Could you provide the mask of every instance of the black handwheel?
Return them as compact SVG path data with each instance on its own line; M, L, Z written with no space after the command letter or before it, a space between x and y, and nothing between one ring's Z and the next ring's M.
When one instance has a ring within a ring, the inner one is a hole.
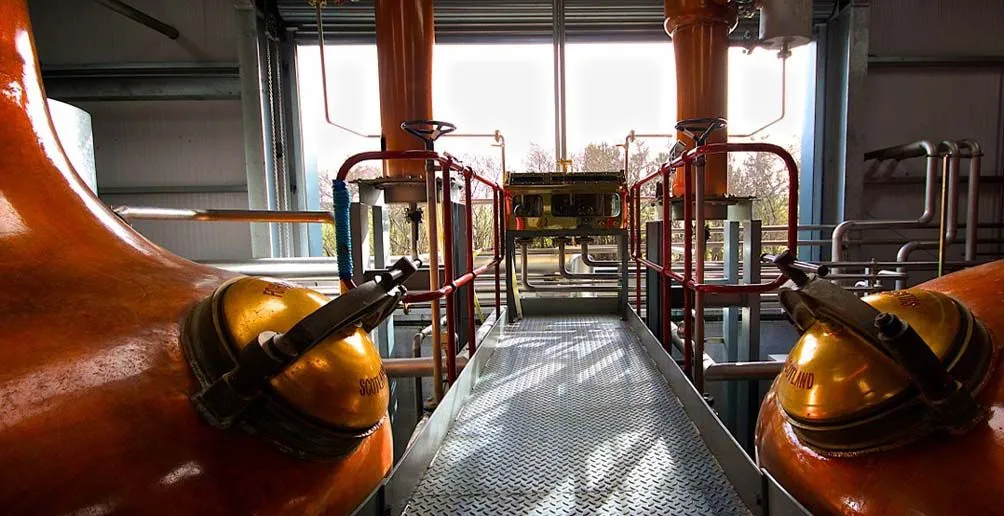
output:
M432 120L412 120L401 123L401 129L428 143L436 141L440 136L454 132L457 128L454 124L447 122Z
M697 146L704 145L708 137L716 131L723 129L727 126L727 120L723 118L694 118L682 120L676 124L675 128L691 137Z

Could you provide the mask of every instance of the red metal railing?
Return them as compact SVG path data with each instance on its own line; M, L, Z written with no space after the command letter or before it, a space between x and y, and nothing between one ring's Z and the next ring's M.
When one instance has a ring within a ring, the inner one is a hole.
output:
M787 151L776 145L764 143L712 143L689 150L673 162L665 164L658 171L643 178L631 186L629 194L631 212L629 232L632 257L636 263L636 311L641 309L641 267L658 272L665 278L661 291L661 309L663 346L671 347L671 282L675 281L684 286L684 370L692 375L694 357L692 337L694 319L704 315L690 313L695 305L695 297L708 293L754 294L774 290L788 280L783 274L772 282L755 284L732 284L728 285L703 283L704 255L696 255L696 267L699 278L694 278L695 258L692 250L693 238L694 204L704 199L704 191L695 191L693 172L695 161L702 156L734 152L772 153L783 161L787 169L789 181L788 202L787 245L790 250L797 249L798 171L796 162ZM662 178L663 217L661 254L663 264L658 264L642 257L641 242L641 187L658 178ZM670 173L682 168L684 175L683 215L684 233L683 274L672 271L672 254L671 195Z
M495 300L497 314L500 310L501 302L500 267L504 254L501 248L504 231L504 211L501 204L505 198L504 191L498 184L483 177L448 154L441 155L436 151L376 151L359 153L348 158L338 170L337 179L345 181L352 168L365 161L380 160L412 160L433 161L436 165L430 173L441 173L443 178L443 224L446 230L443 234L443 260L444 274L449 282L435 290L409 293L404 296L403 303L428 302L445 298L447 326L446 356L447 380L451 386L459 373L456 363L457 347L456 339L456 306L455 291L471 282L494 266L496 291ZM472 181L477 181L492 190L494 255L492 261L478 268L474 268L474 259ZM452 193L449 178L455 172L462 176L465 184L467 253L466 272L455 278L453 232ZM469 351L472 356L476 352L475 333L475 295L472 284L465 299L470 317L468 323Z

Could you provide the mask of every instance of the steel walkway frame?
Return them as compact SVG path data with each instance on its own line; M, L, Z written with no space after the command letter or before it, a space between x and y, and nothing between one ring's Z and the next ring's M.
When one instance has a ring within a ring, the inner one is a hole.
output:
M577 514L586 512L598 514L636 513L789 515L809 513L749 458L637 315L629 310L625 316L569 316L533 318L505 326L497 317L485 323L478 333L479 347L475 355L390 475L356 514ZM564 390L570 397L556 413L545 392L525 390L527 378L546 388L541 375L524 371L549 368L548 379L575 373L580 379L591 365L578 361L583 355L612 350L623 349L612 366L629 368L636 377L609 382L600 378L586 382L589 400ZM633 468L610 467L597 478L583 457L597 454L597 442L588 442L589 436L613 424L622 441L626 424L644 425L653 445L639 448L639 441L617 444L618 439L603 440L597 463L634 461ZM518 348L520 335L531 336L556 325L578 333L578 344L552 350L564 356L554 361L536 350ZM505 401L522 403L528 412L511 414L519 424L529 424L532 429L521 433L515 426L503 435L483 417L494 405ZM611 401L622 404L633 387L643 394L635 410L626 409L616 418L590 417L594 411L595 393L608 392ZM579 485L557 485L562 476L574 471ZM475 450L491 445L498 457ZM539 469L525 466L540 459ZM547 427L552 420L563 429ZM595 325L598 332L590 332L587 325ZM551 454L556 447L565 454Z

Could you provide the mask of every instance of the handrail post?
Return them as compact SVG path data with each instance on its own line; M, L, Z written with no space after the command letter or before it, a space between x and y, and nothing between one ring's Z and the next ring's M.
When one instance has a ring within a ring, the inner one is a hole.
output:
M467 217L466 224L466 236L467 240L466 267L467 272L474 272L474 254L473 233L474 219L471 174L474 172L468 168L463 173L464 177L466 212ZM474 281L467 288L468 342L468 348L469 356L473 356L476 351L476 346L475 337L476 333L475 320L475 300Z

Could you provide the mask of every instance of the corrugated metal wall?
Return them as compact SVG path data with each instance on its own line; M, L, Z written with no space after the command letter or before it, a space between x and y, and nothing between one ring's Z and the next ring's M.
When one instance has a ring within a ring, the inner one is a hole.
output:
M162 100L158 101L103 101L75 102L92 116L99 195L106 203L166 207L205 208L248 208L242 132L241 104L239 100ZM175 41L92 2L67 2L63 0L28 0L42 67L89 69L94 65L163 67L189 66L210 63L237 66L237 38L233 0L130 0L129 4L176 27L182 35ZM134 223L136 228L150 239L183 256L199 260L218 259L243 259L251 257L250 231L247 224L215 224L154 221Z
M998 176L981 182L980 209L983 221L1001 221L1002 198L1001 193L1004 105L1002 97L1004 82L1004 40L1001 36L1001 25L1004 21L1004 2L996 0L883 0L871 3L869 41L871 60L866 82L864 127L865 149L873 149L923 139L977 139L984 147L983 176ZM923 185L919 182L882 184L882 180L866 180L863 211L868 217L909 219L918 217L922 210ZM896 167L893 176L923 177L923 160L914 160ZM896 247L869 248L866 253L886 259L895 259ZM932 259L932 253L918 252L913 260ZM960 260L961 245L950 256ZM960 207L960 221L966 211L963 203ZM997 249L985 245L982 250L989 252ZM995 233L980 233L989 239ZM897 64L897 58L911 58Z

